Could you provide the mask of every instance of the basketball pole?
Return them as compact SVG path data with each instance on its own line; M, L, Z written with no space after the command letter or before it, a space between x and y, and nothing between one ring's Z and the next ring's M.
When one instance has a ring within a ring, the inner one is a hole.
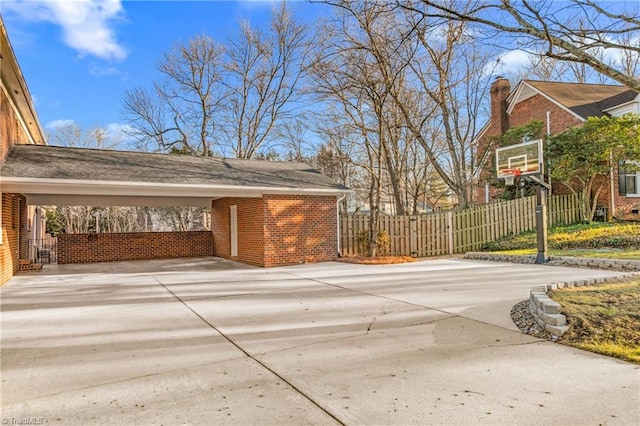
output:
M548 251L547 230L548 226L546 201L547 197L547 188L542 185L537 185L536 225L537 235L537 253L535 261L536 264L542 264L548 262Z
M544 180L544 167L543 163L540 163L540 175L541 179L537 179L532 176L532 180L536 183L536 196L537 200L535 212L536 216L537 251L535 262L537 264L545 264L548 260L548 245L547 232L548 228L547 207L547 198L548 184Z

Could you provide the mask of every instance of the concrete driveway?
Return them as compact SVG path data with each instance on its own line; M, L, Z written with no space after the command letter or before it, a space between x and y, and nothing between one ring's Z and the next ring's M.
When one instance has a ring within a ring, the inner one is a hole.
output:
M640 424L640 367L523 335L512 324L508 313L514 304L528 297L531 286L559 281L614 276L615 272L453 260L434 260L401 265L371 266L330 263L268 269L253 268L215 259L189 259L180 261L115 263L90 266L52 267L43 274L17 276L1 288L2 416L3 424L31 421L67 424L613 424Z

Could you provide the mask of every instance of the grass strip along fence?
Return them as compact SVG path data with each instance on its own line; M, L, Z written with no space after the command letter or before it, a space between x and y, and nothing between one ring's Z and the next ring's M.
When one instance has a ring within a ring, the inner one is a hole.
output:
M508 235L512 235L535 229L535 196L519 199L472 206L467 209L417 215L390 216L380 215L378 230L386 232L391 240L388 255L401 256L426 257L467 252L480 250L483 244ZM369 215L341 215L340 222L341 255L346 256L362 255L357 233L369 230ZM570 194L549 196L547 204L549 226L555 226L575 223L581 221L579 205L575 196Z

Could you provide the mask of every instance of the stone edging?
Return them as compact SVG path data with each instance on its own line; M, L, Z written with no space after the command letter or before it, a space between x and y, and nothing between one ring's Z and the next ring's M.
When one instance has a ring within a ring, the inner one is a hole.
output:
M544 265L555 266L590 268L624 271L640 271L640 261L632 260L603 259L595 258L581 258L557 256L550 256L548 262ZM464 255L464 259L519 263L528 264L535 264L535 255L520 255L502 254L479 252L469 252Z
M561 314L562 306L550 298L547 293L548 291L565 288L596 285L610 282L614 282L640 275L638 272L633 272L619 276L554 283L546 285L533 287L530 292L528 310L534 318L539 327L560 338L568 329L565 315ZM582 258L551 256L545 265L594 268L627 271L640 271L640 261L607 259ZM475 252L469 252L464 255L465 259L535 264L535 255L516 255Z
M629 273L621 276L613 277L609 277L553 283L545 286L536 286L531 289L529 303L528 307L530 312L539 326L555 336L560 337L569 329L566 323L566 316L560 313L562 306L557 302L553 301L547 294L548 291L565 288L597 285L611 282L615 282L640 275L637 273Z

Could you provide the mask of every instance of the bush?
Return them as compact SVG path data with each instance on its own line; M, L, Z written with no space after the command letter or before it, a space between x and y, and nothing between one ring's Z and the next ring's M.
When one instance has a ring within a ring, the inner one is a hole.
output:
M356 237L358 245L358 249L360 254L364 255L368 254L370 246L369 236L371 231L365 229L357 232ZM378 254L383 255L387 255L390 250L390 245L391 241L390 236L385 230L379 231L376 240L378 248Z

